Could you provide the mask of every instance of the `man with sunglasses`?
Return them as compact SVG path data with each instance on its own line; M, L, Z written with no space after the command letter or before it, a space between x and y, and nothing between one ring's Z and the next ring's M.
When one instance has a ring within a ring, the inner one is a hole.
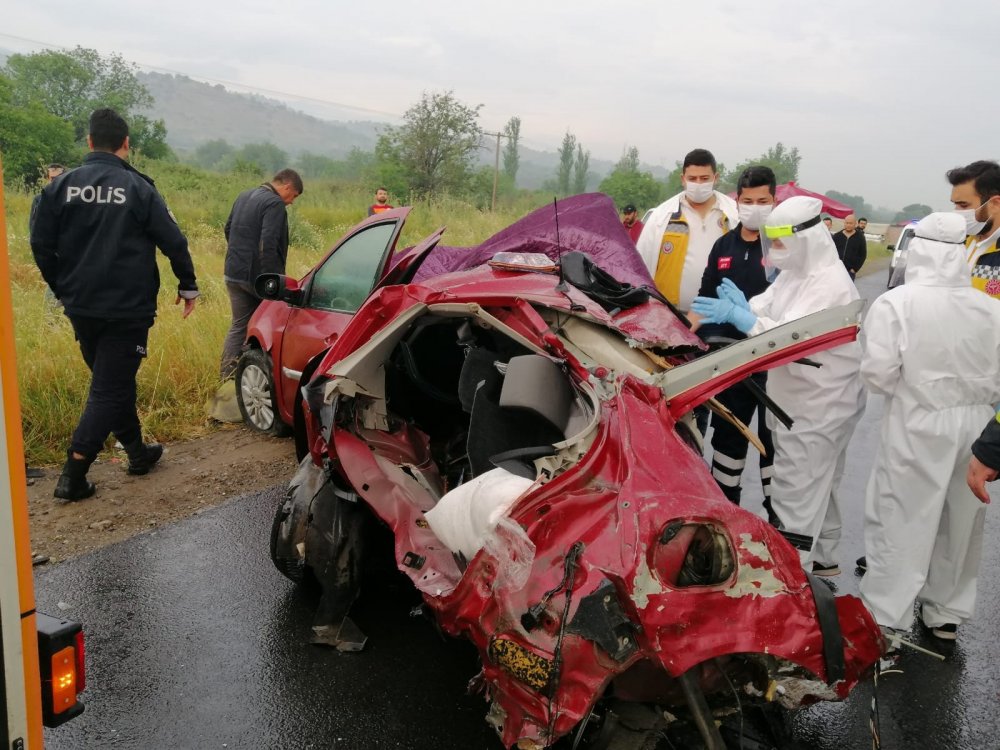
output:
M864 409L866 396L860 377L861 346L855 341L810 356L820 367L794 362L769 371L767 390L793 420L791 428L779 423L771 424L774 447L774 476L771 483L771 505L785 532L805 551L803 562L817 575L832 576L840 573L836 555L841 533L840 504L837 489L844 470L847 446ZM706 322L730 323L751 337L795 319L859 299L859 294L839 257L829 233L820 221L821 200L795 196L776 207L766 220L761 233L767 265L781 272L767 290L747 301L735 287L719 286L719 298L697 297L690 308Z

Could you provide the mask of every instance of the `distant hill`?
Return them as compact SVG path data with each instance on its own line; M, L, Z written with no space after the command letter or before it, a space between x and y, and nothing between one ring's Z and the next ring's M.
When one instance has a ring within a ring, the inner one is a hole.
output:
M169 144L180 152L191 151L203 142L222 138L236 147L255 142L271 142L293 155L305 151L336 157L343 157L353 148L371 150L375 145L379 123L367 121L351 122L335 122L320 119L293 109L279 101L259 96L231 92L221 85L202 83L180 75L140 72L137 79L152 93L155 103L149 113L155 118L162 118L166 124Z
M237 147L254 142L271 142L293 156L304 151L338 158L345 156L355 147L370 152L374 147L380 130L386 124L369 120L328 120L309 115L273 98L230 91L222 85L203 83L185 76L152 72L138 72L137 77L150 92L155 102L148 114L166 123L168 143L181 155L189 153L206 141L222 139ZM557 152L531 149L522 145L517 182L520 188L536 189L555 177L559 161ZM596 189L597 185L614 167L614 161L591 157L588 189ZM480 164L492 166L494 161L493 144L487 139L486 148L480 149ZM666 168L642 165L658 179L665 180L669 173ZM0 67L11 52L0 48Z
M338 158L346 155L353 147L368 151L373 150L382 123L371 121L337 121L318 118L295 109L283 102L263 96L233 92L218 84L214 85L196 81L185 76L142 72L137 75L156 100L150 114L166 122L168 144L181 153L190 152L206 141L222 138L236 147L255 142L271 142L293 156L304 151ZM559 160L557 152L536 150L522 146L517 183L520 188L536 189L555 176ZM596 189L597 185L614 167L614 161L591 157L588 189ZM490 144L480 150L480 163L492 166L495 157ZM651 171L656 179L666 179L670 170L643 164L643 169Z

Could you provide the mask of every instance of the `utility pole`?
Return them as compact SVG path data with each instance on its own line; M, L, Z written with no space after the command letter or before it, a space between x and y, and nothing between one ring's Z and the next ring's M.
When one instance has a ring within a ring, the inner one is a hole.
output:
M494 133L483 131L483 135L492 137L496 136L495 161L494 178L491 205L491 211L495 212L496 199L498 184L500 149L500 138L510 138L509 135L499 132Z

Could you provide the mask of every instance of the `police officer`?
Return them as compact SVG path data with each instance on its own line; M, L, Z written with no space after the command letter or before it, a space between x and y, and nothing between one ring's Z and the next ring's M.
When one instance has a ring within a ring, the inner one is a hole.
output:
M716 288L728 278L748 299L762 293L769 285L763 263L760 228L775 205L776 179L774 172L767 166L752 166L743 171L737 182L737 204L740 222L734 230L723 235L715 243L709 254L699 293L703 297L717 297ZM748 439L729 422L713 414L712 461L712 474L727 498L738 506L741 498L741 477L745 466L748 447ZM776 520L770 502L770 482L772 474L773 448L770 431L766 426L764 409L744 384L739 383L718 394L717 399L745 424L749 424L756 411L758 419L758 435L766 451L760 458L760 472L765 507L772 522ZM699 335L710 345L746 337L731 324L707 324L698 328ZM766 372L751 377L762 390L766 387ZM693 313L688 313L693 321L698 317Z
M81 165L44 188L31 234L31 248L41 273L71 321L85 362L93 374L87 402L71 441L67 459L53 495L69 502L93 496L96 487L85 476L109 434L113 433L128 453L130 475L145 475L163 454L162 445L143 443L141 427L136 410L136 374L147 351L147 336L156 312L159 278L155 250L159 245L179 282L176 304L184 301L183 318L193 312L198 292L188 244L151 180L128 164L129 134L127 122L112 109L97 109L90 115L88 142L91 151Z

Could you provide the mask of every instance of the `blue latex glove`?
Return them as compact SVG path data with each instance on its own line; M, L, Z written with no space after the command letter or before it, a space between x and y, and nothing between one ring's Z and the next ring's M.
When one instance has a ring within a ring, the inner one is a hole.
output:
M750 309L749 303L743 291L729 278L724 278L722 282L717 288L717 294L720 299L727 299L732 302L738 307L748 310Z
M757 316L747 309L740 308L730 300L704 297L695 297L690 310L700 316L703 323L731 324L744 333L749 332L757 320Z

